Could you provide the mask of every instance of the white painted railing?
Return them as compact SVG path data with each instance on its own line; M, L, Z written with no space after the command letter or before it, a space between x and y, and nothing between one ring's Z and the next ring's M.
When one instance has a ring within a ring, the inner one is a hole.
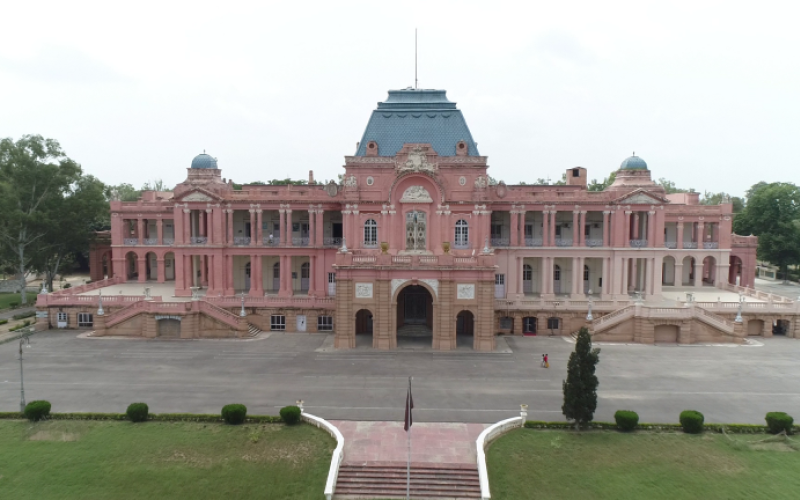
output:
M337 445L332 454L331 464L325 486L324 493L326 500L332 500L338 477L339 469L344 457L344 437L336 427L326 420L302 411L301 417L304 421L319 428L324 430L337 440Z
M477 457L477 463L482 500L488 500L491 498L485 454L485 447L492 441L501 435L513 429L521 427L525 424L521 416L507 419L496 423L485 429L478 437L476 441Z

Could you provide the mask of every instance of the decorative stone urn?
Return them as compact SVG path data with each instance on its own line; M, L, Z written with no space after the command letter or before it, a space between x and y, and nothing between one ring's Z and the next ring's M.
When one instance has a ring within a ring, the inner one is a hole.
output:
M445 254L449 254L450 248L450 242L443 242L442 245L443 250Z
M389 246L388 242L381 242L380 245L381 250L382 254L387 254L388 252Z

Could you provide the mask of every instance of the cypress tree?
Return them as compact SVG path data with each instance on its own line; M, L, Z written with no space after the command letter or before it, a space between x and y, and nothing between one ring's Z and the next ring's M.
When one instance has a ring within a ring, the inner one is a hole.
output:
M575 422L576 430L580 430L580 426L588 424L593 419L593 415L597 405L597 395L596 391L599 383L595 373L596 365L599 361L599 355L600 349L591 349L591 339L588 329L584 327L579 330L574 352L570 354L567 378L563 383L564 401L562 407L562 412L567 419Z

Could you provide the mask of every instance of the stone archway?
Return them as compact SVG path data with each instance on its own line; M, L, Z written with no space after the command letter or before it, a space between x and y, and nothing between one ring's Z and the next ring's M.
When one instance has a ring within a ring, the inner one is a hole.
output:
M429 345L432 341L434 325L434 305L433 296L426 286L410 284L399 291L396 302L396 333L398 342L402 339L407 342L418 343L424 342Z
M138 279L139 273L143 271L139 269L138 256L134 251L128 251L125 256L125 265L126 279L129 280Z
M374 318L372 312L368 309L361 309L357 311L355 321L355 335L367 335L372 336L373 332Z
M472 347L474 343L474 327L475 319L472 312L468 310L461 310L456 317L456 337L457 345L460 344L468 345Z

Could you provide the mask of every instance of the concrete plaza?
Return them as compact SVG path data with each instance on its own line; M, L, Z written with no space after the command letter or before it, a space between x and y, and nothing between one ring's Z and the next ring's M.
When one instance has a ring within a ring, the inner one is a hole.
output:
M146 401L153 412L217 413L224 404L241 402L254 414L277 414L279 408L303 398L307 411L334 420L402 421L408 376L414 376L415 421L488 423L518 414L520 402L529 405L529 420L561 420L562 382L566 375L567 358L575 345L560 337L499 337L500 348L491 354L462 350L443 352L415 348L384 351L362 348L340 351L330 349L330 334L266 334L257 340L136 340L79 338L76 331L38 333L31 337L33 344L24 354L26 400L48 399L56 412L123 412L130 402ZM681 409L702 410L708 422L762 423L766 411L784 411L800 417L799 340L775 337L740 346L687 346L603 345L598 372L600 387L597 420L612 420L616 409L635 409L645 422L676 422ZM19 409L19 366L16 341L0 345L0 412ZM551 369L540 368L541 354L549 353Z

